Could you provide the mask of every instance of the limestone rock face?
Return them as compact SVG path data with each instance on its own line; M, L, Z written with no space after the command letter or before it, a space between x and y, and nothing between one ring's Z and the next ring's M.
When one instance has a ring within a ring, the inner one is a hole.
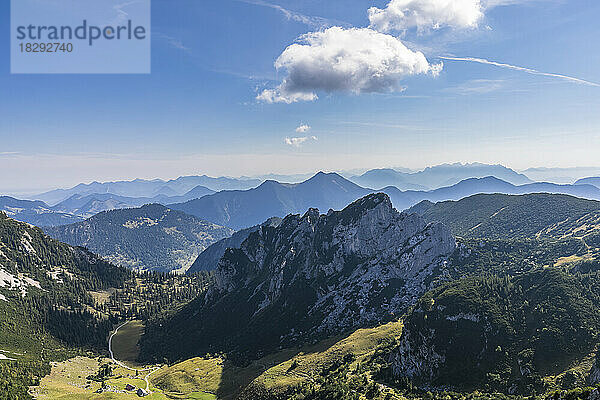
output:
M455 240L446 227L436 223L428 224L419 215L402 213L393 208L388 195L372 194L356 201L342 210L320 214L317 209L310 209L303 215L288 215L278 227L263 225L246 239L239 249L228 249L219 263L215 274L216 286L203 298L187 308L188 317L180 316L182 324L193 324L194 319L202 320L194 336L198 349L217 350L214 342L237 348L275 348L312 340L389 320L403 313L430 287L445 276L446 259L456 248Z
M397 212L386 195L372 195L359 200L340 212L331 212L327 215L320 215L318 210L312 209L302 216L294 215L285 218L278 230L267 227L250 236L242 245L241 249L227 253L221 261L216 274L218 291L231 293L244 288L252 288L251 301L257 303L256 314L281 300L288 308L295 305L284 302L287 292L298 286L310 288L312 302L304 310L307 316L321 316L314 330L329 333L357 326L378 322L387 315L401 312L415 301L427 288L428 282L441 272L444 258L455 249L455 240L444 226L439 224L426 224L421 217Z

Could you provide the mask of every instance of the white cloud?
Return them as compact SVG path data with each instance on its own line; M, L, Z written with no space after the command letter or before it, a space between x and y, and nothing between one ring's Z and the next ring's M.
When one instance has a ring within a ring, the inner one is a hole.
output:
M420 31L444 27L463 28L476 28L484 16L480 0L391 0L384 9L372 7L368 10L370 25L373 29L383 32L400 31L416 27Z
M310 130L311 128L310 126L306 124L303 124L299 126L294 130L298 133L304 133Z
M438 75L442 68L442 64L430 65L423 53L410 50L398 38L366 28L351 28L333 27L322 31L309 33L300 37L299 41L287 47L275 62L275 68L287 71L287 75L277 88L265 90L257 96L257 100L269 103L292 103L300 101L312 101L318 99L316 91L333 92L347 92L355 94L375 92L393 92L403 90L399 82L410 75L425 74Z
M256 99L263 102L271 104L272 103L284 103L289 104L301 101L313 101L318 99L318 97L315 93L309 92L305 93L301 92L292 92L282 91L282 84L276 89L266 89L257 96Z
M310 140L316 141L319 139L315 136L309 136L311 137L305 136L307 137L286 137L284 140L285 144L295 147L299 147L306 142Z
M574 77L561 74L543 72L530 68L512 65L480 58L468 57L448 57L440 56L439 58L444 60L457 61L471 62L495 66L527 73L530 74L544 76L561 79L580 84L591 86L600 87L600 84L593 82Z

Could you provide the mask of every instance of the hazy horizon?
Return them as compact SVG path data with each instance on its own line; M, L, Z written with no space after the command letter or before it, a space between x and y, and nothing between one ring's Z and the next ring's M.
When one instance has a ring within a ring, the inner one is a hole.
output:
M64 180L57 180L55 184L47 183L47 186L14 188L6 187L0 187L0 195L15 196L30 196L56 189L68 189L80 184L89 184L95 182L103 183L121 181L132 181L137 179L148 180L148 181L157 179L167 181L187 176L197 176L206 175L210 177L225 177L239 179L262 179L271 175L279 175L289 177L293 177L297 179L282 182L294 183L302 181L319 172L334 172L349 177L353 175L360 175L369 170L380 169L411 170L411 172L418 172L430 167L458 164L466 165L471 164L500 165L525 175L534 181L539 181L531 170L554 171L567 174L554 177L563 179L548 179L549 182L562 184L573 183L575 180L600 174L600 167L588 166L562 167L544 167L537 166L521 169L514 168L500 163L483 163L475 160L474 162L446 162L411 168L399 165L387 166L377 166L360 168L340 169L317 168L309 171L303 170L288 172L283 172L275 170L267 170L263 173L249 174L213 174L202 171L192 171L188 173L153 175L128 175L100 176L96 178Z

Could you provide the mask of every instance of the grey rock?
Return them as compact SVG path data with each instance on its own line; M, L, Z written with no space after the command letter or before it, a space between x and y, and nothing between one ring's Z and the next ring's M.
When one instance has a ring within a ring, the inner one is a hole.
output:
M402 213L393 208L388 196L384 194L373 194L359 200L341 211L320 215L318 210L312 208L302 216L294 215L286 217L278 228L262 226L248 237L237 251L229 250L221 260L216 271L216 288L209 292L207 304L224 296L251 293L250 298L241 300L254 305L253 316L291 311L295 307L305 307L296 311L300 319L311 319L310 332L300 332L292 326L282 323L282 346L298 337L331 335L350 329L375 324L406 311L443 273L446 258L456 249L455 240L446 227L438 223L428 224L419 215ZM306 292L306 304L293 304L288 301L293 291Z

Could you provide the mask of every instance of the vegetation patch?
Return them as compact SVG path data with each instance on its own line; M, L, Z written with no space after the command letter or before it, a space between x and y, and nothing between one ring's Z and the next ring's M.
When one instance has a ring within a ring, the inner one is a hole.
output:
M138 320L133 320L120 327L117 332L112 338L112 349L115 358L120 361L125 361L129 364L135 363L139 354L139 347L138 343L144 331L144 325L142 321Z

